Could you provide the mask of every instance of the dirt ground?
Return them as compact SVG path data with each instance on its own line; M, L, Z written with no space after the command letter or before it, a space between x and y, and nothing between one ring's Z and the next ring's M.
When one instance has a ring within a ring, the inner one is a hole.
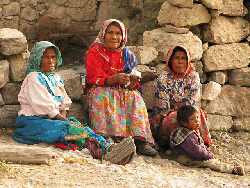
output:
M27 187L77 187L100 188L104 187L109 188L113 187L126 188L140 187L144 188L165 187L163 188L190 187L200 188L209 187L233 188L250 187L250 133L246 132L240 133L212 132L214 147L214 152L220 160L233 164L235 160L245 165L246 175L242 176L211 171L210 169L194 168L185 167L171 160L171 154L166 151L160 151L156 157L149 157L140 155L136 155L133 162L124 166L111 164L105 161L101 162L92 158L87 149L80 151L74 151L62 150L49 144L37 144L42 148L51 148L54 156L51 160L50 165L39 165L9 164L2 162L0 165L0 187L8 188ZM0 144L19 145L25 145L16 142L3 130L0 134Z

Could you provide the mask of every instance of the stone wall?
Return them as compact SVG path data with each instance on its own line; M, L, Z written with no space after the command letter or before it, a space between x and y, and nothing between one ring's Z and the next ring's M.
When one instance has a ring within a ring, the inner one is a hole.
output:
M250 3L246 0L125 0L108 0L92 1L84 0L80 1L74 0L1 0L0 5L0 26L6 29L0 29L0 64L1 72L0 81L1 95L0 99L1 121L0 126L13 126L13 120L19 107L17 100L18 89L24 77L28 61L28 55L27 45L39 40L49 40L49 33L75 31L98 30L105 19L112 18L120 19L127 26L129 34L128 47L136 54L138 61L138 70L142 72L141 84L144 91L144 97L149 113L154 109L154 84L155 80L165 67L164 62L165 56L170 46L180 44L186 46L190 49L193 63L201 78L202 90L201 107L208 112L209 125L212 130L229 129L250 131L250 111L248 103L250 99L250 73L249 65L250 49L249 45L250 41L250 16L249 11ZM72 87L71 81L80 85L80 78L77 73L70 71L61 71L61 75L66 79L66 85L70 96L74 101L75 106L71 108L75 116L81 118L80 114L84 111L82 106L79 102L82 90L75 92L79 87ZM5 27L13 28L18 30L10 30Z

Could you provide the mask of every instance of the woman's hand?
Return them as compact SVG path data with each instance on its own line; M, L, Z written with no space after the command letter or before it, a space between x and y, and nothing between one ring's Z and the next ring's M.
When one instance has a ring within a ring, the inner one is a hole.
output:
M65 117L67 116L67 112L69 111L66 110L60 110L62 111L53 118L55 120L68 121L70 121Z
M130 80L130 75L123 73L118 73L120 74L115 74L106 79L105 80L105 85L110 86L116 84L114 83L119 83L123 85L126 85Z
M134 75L130 75L130 83L127 87L127 88L132 90L136 85L137 81L138 83L142 77L141 77Z

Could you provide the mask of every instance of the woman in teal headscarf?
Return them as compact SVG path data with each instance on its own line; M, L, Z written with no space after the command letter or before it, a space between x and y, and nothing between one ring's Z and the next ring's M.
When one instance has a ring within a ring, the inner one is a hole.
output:
M18 96L18 100L21 105L21 108L16 119L14 133L13 137L16 141L28 144L36 144L41 142L50 143L59 143L60 146L72 147L80 149L84 147L88 148L94 158L101 158L106 152L107 147L111 146L111 143L99 135L94 133L90 128L84 127L74 118L66 118L67 113L71 104L72 103L65 90L63 80L55 71L62 63L61 53L55 45L47 41L42 41L35 44L30 53L30 59L29 57L30 64L27 71L27 75L21 87L21 90ZM133 145L129 139L125 142L130 142L130 151ZM118 163L120 161L113 161L114 163ZM130 152L123 158L132 153Z

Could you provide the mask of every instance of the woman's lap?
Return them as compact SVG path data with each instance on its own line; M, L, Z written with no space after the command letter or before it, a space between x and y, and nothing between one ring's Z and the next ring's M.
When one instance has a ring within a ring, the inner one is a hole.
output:
M52 143L59 142L63 139L65 135L69 134L70 124L69 122L54 120L47 119L35 116L20 116L16 118L16 119L14 131L14 135L13 137L16 141L28 144L34 144L42 142L48 143Z
M116 89L108 87L97 87L90 90L87 96L87 100L90 120L93 131L102 135L106 136L110 136L125 137L130 136L137 137L143 139L152 144L154 143L150 128L146 106L140 94L135 91L131 91L123 89Z

